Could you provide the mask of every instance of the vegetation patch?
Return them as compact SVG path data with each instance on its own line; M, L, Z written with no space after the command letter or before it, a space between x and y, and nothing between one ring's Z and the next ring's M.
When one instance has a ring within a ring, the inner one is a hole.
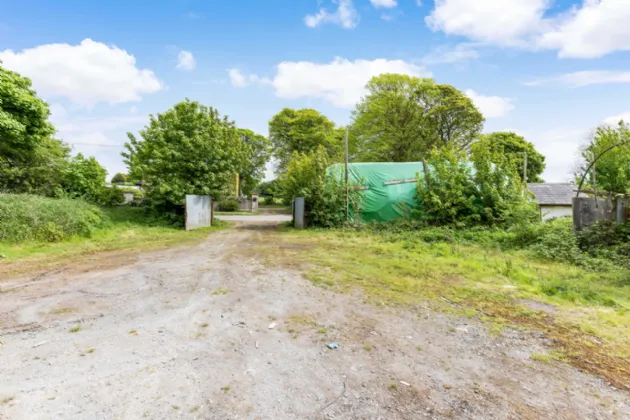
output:
M542 259L527 251L508 246L510 234L498 231L480 232L464 232L430 229L422 232L406 230L376 232L368 228L363 230L329 230L295 231L287 229L275 238L279 246L274 250L267 247L269 262L310 267L305 275L316 283L343 293L360 288L368 300L378 305L416 305L420 301L426 302L434 308L487 322L494 333L500 335L506 326L521 326L541 331L552 341L555 351L561 352L569 363L605 377L617 386L627 388L630 362L630 287L619 284L627 274L624 270L607 265L596 270ZM553 307L554 311L539 310L525 302L536 302ZM294 253L296 246L305 252Z

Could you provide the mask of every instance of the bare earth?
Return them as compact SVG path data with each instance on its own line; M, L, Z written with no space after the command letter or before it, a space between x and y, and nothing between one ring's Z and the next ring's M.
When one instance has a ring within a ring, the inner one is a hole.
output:
M360 295L340 295L318 288L290 269L263 265L264 246L275 234L266 226L252 220L210 236L202 245L151 252L131 258L114 254L33 278L3 279L0 284L0 419L359 419L630 419L629 395L567 365L531 361L531 353L549 351L544 338L527 331L507 331L498 337L491 335L483 324L417 308L408 310L377 307L365 303ZM338 342L341 348L329 350L326 344Z

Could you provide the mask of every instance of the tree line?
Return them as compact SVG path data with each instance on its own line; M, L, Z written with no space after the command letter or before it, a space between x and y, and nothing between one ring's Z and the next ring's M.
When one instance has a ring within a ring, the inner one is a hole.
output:
M141 181L153 205L171 209L182 205L186 194L208 194L220 199L233 194L236 175L245 195L260 189L290 201L296 194L317 194L315 185L304 185L297 181L323 184L320 178L297 173L343 162L346 128L337 125L317 110L285 108L270 119L269 138L240 127L214 108L187 99L162 113L149 116L147 125L137 134L130 133L122 154L129 174L115 174L113 183ZM405 162L412 161L453 162L453 156L460 160L473 160L476 154L522 182L540 182L545 168L545 157L537 151L532 143L514 132L482 133L485 119L472 100L454 86L438 84L435 80L396 74L383 74L371 79L366 86L366 94L352 112L348 129L350 159L354 162ZM56 130L49 120L50 109L32 88L30 80L0 66L0 190L7 192L76 197L99 203L112 202L111 189L104 189L106 172L96 159L79 154L72 157L68 145L56 137ZM630 188L630 145L601 160L598 164L599 182L602 189L624 192ZM601 126L581 152L586 164L610 144L630 138L628 127L622 123L617 127ZM276 164L277 182L260 185L267 164L272 157ZM526 180L523 170L525 155L527 159Z

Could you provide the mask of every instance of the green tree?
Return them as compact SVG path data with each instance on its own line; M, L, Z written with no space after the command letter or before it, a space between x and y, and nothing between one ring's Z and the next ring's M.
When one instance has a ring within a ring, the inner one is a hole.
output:
M344 129L335 127L334 123L317 111L312 109L301 109L297 110L286 108L273 117L269 123L269 136L274 149L274 155L277 160L277 168L279 173L285 172L294 152L305 153L317 150L319 146L323 147L329 157L334 161L340 160L343 152Z
M239 175L241 190L244 194L249 195L260 182L265 174L265 166L269 160L271 155L271 142L264 136L257 134L250 130L244 129L237 129L241 139L241 165L239 171Z
M47 103L36 96L36 92L32 89L30 80L0 66L0 189L15 192L33 192L51 195L55 187L59 185L62 172L69 156L69 148L61 142L52 138L55 132L54 128L48 121L50 113Z
M83 154L79 153L70 162L65 171L63 179L63 185L66 193L73 197L80 197L97 204L101 201L103 190L106 180L107 171L102 167L94 157L86 158Z
M488 134L480 135L479 142L474 144L473 148L481 146L488 149L494 156L500 156L504 161L508 162L516 168L521 179L523 178L524 158L526 152L527 156L527 182L544 182L541 177L546 167L545 157L537 151L532 143L527 141L524 137L518 135L512 132L496 132Z
M469 98L453 86L437 84L434 80L420 78L397 74L383 74L371 79L366 86L368 92L353 112L351 129L352 151L355 158L361 161L381 161L394 162L417 161L426 157L433 148L453 147L459 150L467 149L483 128L484 118Z
M305 218L309 226L333 227L342 224L345 220L345 186L341 181L341 177L329 176L327 170L332 163L323 145L319 145L316 150L305 152L294 152L293 156L288 165L287 171L281 175L281 181L283 188L283 198L285 202L290 202L299 197L305 197Z
M270 181L266 181L259 184L258 189L261 196L268 197L278 198L282 197L283 187L281 180L277 178Z
M607 149L619 144L620 146L614 148L601 156L587 176L585 186L592 188L596 184L599 190L617 193L626 193L630 191L630 144L623 144L630 141L630 126L621 120L616 126L604 125L598 127L589 142L582 147L579 167L575 173L575 177L579 181L587 168L595 159Z
M216 109L187 100L177 104L171 109L154 117L151 114L149 124L140 133L141 141L128 132L129 142L125 144L126 151L122 154L130 170L130 177L141 180L146 186L146 195L157 205L173 208L184 204L186 194L208 194L220 200L227 187L232 184L234 176L241 167L241 138L233 122L229 121L227 117L222 117Z
M111 182L113 184L118 184L125 183L127 179L127 177L125 174L121 173L117 173L112 177Z

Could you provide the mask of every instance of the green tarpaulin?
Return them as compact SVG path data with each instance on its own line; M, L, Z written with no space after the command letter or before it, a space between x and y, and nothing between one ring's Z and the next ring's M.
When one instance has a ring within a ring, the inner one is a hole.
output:
M394 163L349 163L349 183L353 189L358 187L362 189L361 212L361 219L367 222L376 221L382 222L394 220L409 215L415 204L417 176L423 174L422 162L416 162ZM344 164L336 164L329 169L330 174L344 174Z

